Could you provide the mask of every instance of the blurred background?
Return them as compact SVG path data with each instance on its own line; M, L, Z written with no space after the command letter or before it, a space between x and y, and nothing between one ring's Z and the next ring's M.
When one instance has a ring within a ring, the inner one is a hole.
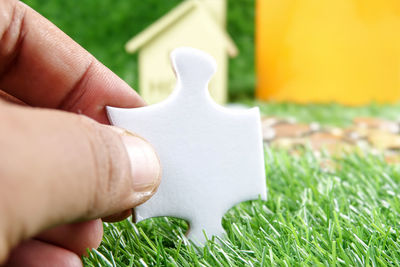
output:
M136 89L142 90L142 96L150 103L158 102L172 91L174 82L169 76L174 77L169 64L163 54L168 54L175 46L188 45L205 50L215 57L220 68L210 85L210 91L216 101L222 103L254 98L265 101L284 102L308 104L313 103L338 103L346 105L367 105L373 103L397 103L400 99L400 2L396 0L344 0L317 2L310 0L299 1L285 0L240 0L236 1L218 0L171 0L167 1L153 0L98 1L94 0L71 1L51 0L23 0L50 20ZM159 97L150 98L163 90Z
M138 34L182 2L182 0L170 0L166 1L156 0L100 0L65 1L61 0L22 0L51 21L118 75L136 89L139 87L138 80L138 58L137 53L132 55L126 52L124 46L132 37ZM226 26L240 52L239 56L230 60L229 64L229 100L235 100L253 97L255 88L254 61L254 24L255 0L241 0L239 1L229 1L227 7Z

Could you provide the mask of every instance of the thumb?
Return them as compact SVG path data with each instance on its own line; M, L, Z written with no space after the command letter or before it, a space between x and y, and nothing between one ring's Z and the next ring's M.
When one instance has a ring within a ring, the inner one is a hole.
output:
M0 102L0 120L2 124L0 135L0 263L4 260L10 249L22 240L31 237L48 228L61 224L108 216L131 208L149 199L156 189L160 181L160 166L158 157L149 143L140 137L118 128L99 124L83 116L57 111L18 106Z

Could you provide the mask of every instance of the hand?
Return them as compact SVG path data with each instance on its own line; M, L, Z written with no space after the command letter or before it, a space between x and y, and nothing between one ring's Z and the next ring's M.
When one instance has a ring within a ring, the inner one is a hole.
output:
M79 256L85 253L86 248L98 247L102 237L101 217L113 221L122 219L130 215L130 209L150 198L159 184L160 168L158 158L151 146L141 138L114 127L105 125L109 123L105 111L106 105L130 108L145 105L140 97L125 83L57 28L23 3L12 0L0 0L0 89L27 104L23 106L0 101L0 261L8 266L82 266Z

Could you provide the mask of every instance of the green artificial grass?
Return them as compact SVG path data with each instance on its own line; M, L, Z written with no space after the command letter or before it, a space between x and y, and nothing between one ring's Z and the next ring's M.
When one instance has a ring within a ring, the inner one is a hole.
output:
M239 204L227 212L222 221L227 236L221 239L211 238L204 247L196 247L186 240L184 236L187 226L184 221L171 218L150 219L135 225L128 220L114 224L105 224L105 234L101 247L91 252L84 262L88 266L268 266L272 265L287 266L336 266L371 266L400 265L400 241L399 237L400 205L400 167L396 165L388 165L378 156L349 155L343 158L333 160L338 167L333 172L323 171L320 161L309 152L300 157L291 156L285 152L266 149L265 155L268 192L268 201L257 200Z
M308 150L301 156L293 156L284 151L265 148L266 178L268 190L268 198L266 202L259 200L242 203L229 210L221 222L226 232L226 237L222 238L209 237L210 241L203 247L197 247L187 241L184 234L188 228L187 222L179 219L166 217L149 219L136 225L129 220L114 224L105 224L105 232L103 242L100 248L91 252L84 262L87 266L339 266L400 266L399 214L400 210L400 165L388 165L381 156L354 154L347 155L340 158L317 158ZM316 121L325 125L347 126L356 116L373 116L388 119L399 119L400 104L388 105L373 104L365 107L345 107L337 104L319 105L304 105L284 103L265 103L250 101L241 102L250 105L257 105L264 114L285 117L293 117L302 122ZM328 164L332 168L325 168Z

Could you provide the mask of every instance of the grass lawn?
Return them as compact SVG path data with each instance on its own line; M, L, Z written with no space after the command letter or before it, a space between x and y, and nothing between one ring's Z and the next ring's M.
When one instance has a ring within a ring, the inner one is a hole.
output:
M127 220L116 224L105 224L105 233L102 245L98 250L92 252L84 261L87 266L268 266L272 265L301 266L318 265L369 266L400 265L400 241L399 237L400 207L400 165L388 165L378 156L368 155L364 156L354 155L333 159L338 168L329 172L320 168L320 161L307 151L302 157L291 156L284 151L273 151L267 148L265 152L266 172L266 180L268 187L268 202L258 200L239 204L231 209L223 218L222 223L227 234L222 240L212 238L204 247L197 247L187 242L183 234L188 227L185 221L166 217L146 220L136 225ZM305 121L317 121L330 124L338 122L343 125L354 115L372 115L394 119L399 112L399 105L389 106L374 105L361 108L346 108L335 105L316 105L308 106L281 104L262 104L261 109L271 114L286 116L296 116Z

